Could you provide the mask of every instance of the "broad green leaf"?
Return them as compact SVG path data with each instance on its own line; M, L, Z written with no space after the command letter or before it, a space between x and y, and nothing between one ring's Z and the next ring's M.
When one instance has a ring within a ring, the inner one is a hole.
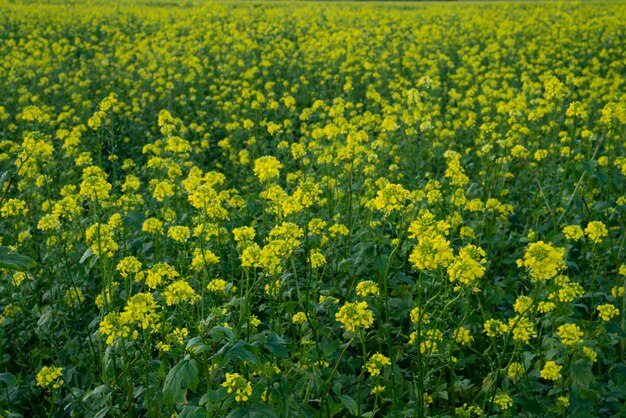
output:
M285 347L287 342L281 337L274 333L272 333L268 336L266 344L264 344L265 348L267 349L275 355L279 357L285 357L288 355L288 351Z
M249 362L253 364L259 364L256 355L249 349L253 347L252 346L241 340L235 343L231 348L226 351L225 357L229 359L235 359L244 360Z
M0 246L0 268L4 268L10 270L16 270L23 271L29 268L36 266L37 264L34 260L29 257L20 255L12 252L10 248L5 246Z
M342 395L341 394L340 399L342 403L348 410L351 414L356 416L358 413L358 409L356 401L354 399L347 395Z
M273 418L277 416L271 407L266 404L261 403L257 402L252 402L244 408L239 408L232 411L226 418Z
M206 410L197 406L185 406L181 412L178 416L180 418L204 418L206 415Z
M5 373L1 373L0 376L0 383L2 383L9 387L14 386L17 380L15 376L11 373L7 372Z
M199 381L198 374L198 369L196 361L187 356L173 367L169 372L165 379L163 387L163 398L166 405L172 407L178 402L182 400L184 390L188 388L194 390L196 388Z

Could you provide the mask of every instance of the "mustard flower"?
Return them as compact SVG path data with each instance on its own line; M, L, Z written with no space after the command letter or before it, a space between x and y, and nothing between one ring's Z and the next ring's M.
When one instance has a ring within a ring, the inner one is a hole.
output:
M369 308L367 302L363 301L364 302L350 303L345 303L335 315L336 320L340 322L349 331L355 331L359 328L366 329L372 326L374 319L373 313Z

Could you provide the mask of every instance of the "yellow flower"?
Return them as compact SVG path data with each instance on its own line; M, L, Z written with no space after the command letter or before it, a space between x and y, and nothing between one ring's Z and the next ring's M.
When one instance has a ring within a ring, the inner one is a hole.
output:
M582 340L583 333L580 329L576 324L567 324L561 325L558 329L558 334L561 339L562 344L569 346L579 344Z
M280 162L276 157L270 156L264 156L255 160L254 165L254 173L258 178L261 183L264 184L270 181L279 176L280 170L282 168L282 164Z
M502 326L502 332L511 332L514 341L523 343L527 343L533 338L537 337L537 333L535 329L532 321L525 316L516 316L509 319L508 324Z
M101 202L109 197L109 193L112 187L110 183L108 183L105 177L105 174L101 174L97 173L99 174L90 175L85 178L82 182L80 188L80 195L92 199L96 199Z
M190 236L190 229L185 226L173 226L168 229L168 236L177 242L182 243L186 242Z
M87 242L91 247L94 254L99 255L105 255L111 258L118 249L118 245L114 239L114 229L106 224L96 223L87 228L85 233Z
M422 324L426 324L430 323L429 315L421 310L419 307L416 307L411 310L410 314L411 322L416 325L417 325L421 320Z
M597 309L599 313L599 317L603 320L605 321L609 321L614 317L619 315L620 313L619 309L614 306L615 305L609 304L598 305Z
M303 324L307 320L306 315L304 312L297 312L297 313L293 315L292 320L293 323L297 325Z
M379 375L382 368L391 364L390 359L382 354L376 353L371 356L365 365L366 370L373 376Z
M61 387L63 383L62 368L53 366L45 366L41 368L36 377L37 385L43 388L47 389L52 388L56 389Z
M518 267L523 267L530 272L531 278L538 281L548 280L556 276L562 270L566 268L564 260L565 250L564 248L553 247L551 244L540 241L529 245L524 254L524 258L517 260Z
M522 313L526 311L532 304L533 300L529 297L524 295L520 295L516 300L514 306L514 311L517 313Z
M10 198L12 199L8 199L0 209L0 215L4 218L11 216L26 217L29 211L29 210L25 201L18 199Z
M222 279L213 279L208 283L207 288L210 292L217 293L224 293L228 285L228 282Z
M157 201L161 202L167 198L174 196L175 193L173 185L167 181L161 181L154 184L153 196Z
M191 304L200 299L194 290L185 280L179 280L169 285L163 292L163 296L165 297L167 305L169 306L178 304L183 302Z
M363 301L364 302L352 303L345 303L335 315L336 320L343 324L344 327L349 331L354 331L358 328L366 329L372 326L374 319L373 313L369 309L367 302Z
M583 347L583 352L588 359L593 363L595 363L597 360L597 354L592 348L588 347Z
M507 394L502 393L495 395L494 400L493 402L503 411L508 409L513 406L513 401L511 397Z
M383 189L378 190L377 195L373 203L374 207L378 210L385 216L389 216L392 212L400 210L404 207L405 201L409 199L411 195L409 191L399 184L395 184L387 183Z
M507 369L507 376L512 379L515 379L520 376L524 373L524 368L521 363L517 362L512 362Z
M549 380L555 381L561 378L561 374L562 366L558 365L555 361L547 361L544 366L540 373L540 377L544 379Z
M142 231L145 232L154 234L161 233L162 233L163 229L163 222L156 218L149 218L144 221L142 228Z
M220 386L227 388L227 394L235 393L235 400L238 402L243 402L247 401L252 394L252 388L251 383L247 381L244 377L237 373L225 373L226 381Z
M442 235L436 235L432 236L422 236L414 247L409 257L409 261L419 270L434 270L441 266L447 266L454 258L452 250L449 245L449 242Z
M371 295L379 295L379 290L378 285L372 281L368 280L364 281L358 283L356 287L356 292L358 296L365 297Z
M572 225L568 226L565 226L562 231L567 239L571 240L576 241L580 240L583 236L584 235L583 231L581 227L577 225Z
M151 289L155 289L161 285L167 279L173 279L179 276L179 274L173 267L166 263L157 263L145 273L145 282L147 286Z
M486 261L484 257L486 253L481 248L473 245L468 245L459 251L459 255L455 258L448 268L448 273L450 281L453 282L457 281L464 285L471 285L478 279L483 278L485 271L485 267Z
M371 389L370 394L374 395L378 395L384 393L385 389L385 387L380 385L376 385Z
M310 253L309 261L312 269L317 269L322 266L325 265L327 261L324 255L323 255L319 249L312 249Z
M123 278L127 278L129 275L138 273L141 270L142 264L135 256L129 256L124 258L117 264L116 268L117 270Z
M83 293L81 289L76 287L73 287L67 290L66 290L64 299L68 305L72 306L80 304L84 299Z
M587 226L584 231L587 236L593 243L597 244L602 242L602 238L608 236L608 231L606 227L602 222L596 221L591 221Z
M470 344L474 341L474 337L472 336L470 331L465 328L461 327L457 329L456 329L454 333L453 337L457 344L461 346L469 345Z
M493 319L488 319L484 324L483 328L484 328L483 332L484 332L490 337L495 337L500 335L505 332L506 327L501 321Z
M428 210L421 210L417 219L411 223L408 230L409 232L409 238L418 239L423 236L429 236L442 235L447 236L451 225L445 221L437 220L435 216Z
M53 214L44 215L38 222L37 228L44 231L51 230L56 230L61 227L61 223L58 216Z

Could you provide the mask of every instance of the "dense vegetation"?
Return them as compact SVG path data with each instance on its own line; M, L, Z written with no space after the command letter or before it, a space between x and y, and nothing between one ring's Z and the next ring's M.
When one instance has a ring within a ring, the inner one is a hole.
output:
M0 4L0 170L3 174L0 207L0 416L179 417L426 416L626 416L625 230L626 212L626 5L622 3L372 4L228 3L139 6L111 1L100 6Z

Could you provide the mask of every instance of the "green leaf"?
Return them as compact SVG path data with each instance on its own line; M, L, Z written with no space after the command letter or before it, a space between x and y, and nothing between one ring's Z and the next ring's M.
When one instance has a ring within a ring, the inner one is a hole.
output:
M204 395L202 397L199 402L199 406L203 406L210 402L214 403L218 403L220 400L220 396L218 392L214 390L210 390Z
M191 360L188 355L171 369L165 379L163 387L163 396L164 402L167 406L172 407L178 402L182 401L184 391L188 388L194 390L196 388L199 381L198 374L198 369L196 361L192 359Z
M107 406L103 408L100 411L94 415L93 418L102 418L106 417L110 410L111 409Z
M207 411L202 408L195 406L185 406L182 411L178 416L180 418L203 418L206 416L206 412Z
M591 366L581 361L573 363L570 369L572 384L580 388L589 388L595 379L591 370Z
M23 271L29 268L36 266L37 264L34 260L29 257L23 256L12 252L10 248L5 246L0 246L0 268L4 268L10 270L16 270Z
M83 398L83 402L94 396L99 396L105 394L110 393L110 388L105 384L103 384L86 393Z
M5 373L1 373L0 376L0 383L2 383L9 387L11 387L15 385L17 380L15 376L11 373L7 372Z
M274 333L272 333L268 336L266 344L264 344L265 348L267 349L275 355L279 357L286 357L288 354L288 350L285 348L286 342L283 338L278 335Z
M249 362L253 364L258 364L257 358L255 354L249 350L252 346L241 340L235 343L231 348L226 351L225 356L228 359L235 359L244 360Z
M342 395L341 394L340 399L342 403L348 410L351 414L356 416L358 413L358 409L356 401L354 399L347 395Z
M79 261L80 264L83 264L88 258L94 254L94 253L91 247L87 248L81 257Z
M277 416L271 407L266 404L257 402L251 402L247 407L243 408L239 408L232 411L226 418L273 418L277 417Z
M2 189L2 187L8 179L9 177L9 173L6 171L5 171L0 174L0 189Z
M222 340L225 335L228 340L234 340L235 336L234 332L230 329L222 326L216 326L211 329L209 333L214 340Z

